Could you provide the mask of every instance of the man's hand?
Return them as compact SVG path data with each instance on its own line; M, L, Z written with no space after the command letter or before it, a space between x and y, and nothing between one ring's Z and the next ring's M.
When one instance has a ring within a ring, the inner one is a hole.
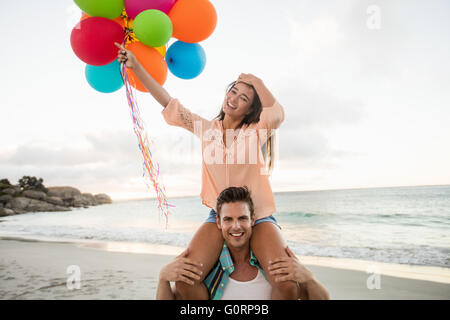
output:
M276 276L274 281L279 282L291 280L301 284L314 280L313 274L303 265L300 262L293 252L291 251L289 247L286 247L286 252L289 257L283 257L277 258L273 261L269 263L269 269L271 275Z
M126 49L121 45L115 41L115 45L120 49L118 53L118 62L120 63L124 62L126 63L126 67L133 70L137 67L139 63L137 59L131 51Z
M202 272L198 267L202 267L202 264L193 260L186 258L189 252L189 247L177 257L176 259L162 269L160 273L160 280L170 282L182 281L188 284L193 285L195 280L200 280L200 276Z

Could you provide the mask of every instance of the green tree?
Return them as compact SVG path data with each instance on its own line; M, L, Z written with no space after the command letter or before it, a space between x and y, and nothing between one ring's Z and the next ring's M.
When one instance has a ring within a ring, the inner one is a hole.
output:
M20 187L22 191L29 190L43 191L43 192L47 193L48 189L43 185L43 179L41 178L37 179L36 177L27 176L23 176L18 182L19 186Z
M12 186L8 179L1 179L0 182L0 193L2 193L1 191L4 189L11 188Z

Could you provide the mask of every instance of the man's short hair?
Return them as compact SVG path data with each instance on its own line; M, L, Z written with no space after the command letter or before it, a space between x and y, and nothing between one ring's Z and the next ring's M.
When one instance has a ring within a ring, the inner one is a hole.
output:
M217 199L216 210L217 215L220 217L220 212L223 204L226 203L244 202L247 203L250 212L250 216L253 217L254 215L254 207L250 192L246 186L241 187L230 187L223 190L220 194Z

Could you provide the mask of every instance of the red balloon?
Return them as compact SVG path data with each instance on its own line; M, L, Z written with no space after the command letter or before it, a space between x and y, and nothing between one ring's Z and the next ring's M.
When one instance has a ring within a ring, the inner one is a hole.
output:
M117 58L118 49L113 42L123 43L125 33L121 26L116 21L101 17L90 17L79 22L72 31L71 36L71 45L74 52L78 57L81 60L89 65L98 66L109 64Z

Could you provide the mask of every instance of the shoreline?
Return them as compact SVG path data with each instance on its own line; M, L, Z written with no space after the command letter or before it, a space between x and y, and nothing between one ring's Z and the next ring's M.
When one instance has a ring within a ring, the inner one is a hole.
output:
M367 274L377 274L399 278L426 281L445 284L450 284L450 268L446 268L434 266L426 266L390 263L356 259L328 257L296 255L303 264L307 266L313 266L363 272ZM185 248L176 246L146 243L83 239L58 239L45 237L31 236L30 237L13 235L7 236L0 234L0 240L13 241L55 243L73 245L78 247L99 250L101 251L134 254L149 254L171 256L178 256Z
M175 257L175 252L169 252L167 247L160 247L164 253L148 253L150 247L142 246L130 254L130 250L136 247L129 243L119 245L115 244L83 241L77 243L66 241L43 241L28 239L2 238L0 242L0 299L5 300L23 299L28 300L117 300L155 300L160 270ZM384 275L370 274L360 271L305 264L319 282L329 291L332 300L450 300L450 284L401 278Z

